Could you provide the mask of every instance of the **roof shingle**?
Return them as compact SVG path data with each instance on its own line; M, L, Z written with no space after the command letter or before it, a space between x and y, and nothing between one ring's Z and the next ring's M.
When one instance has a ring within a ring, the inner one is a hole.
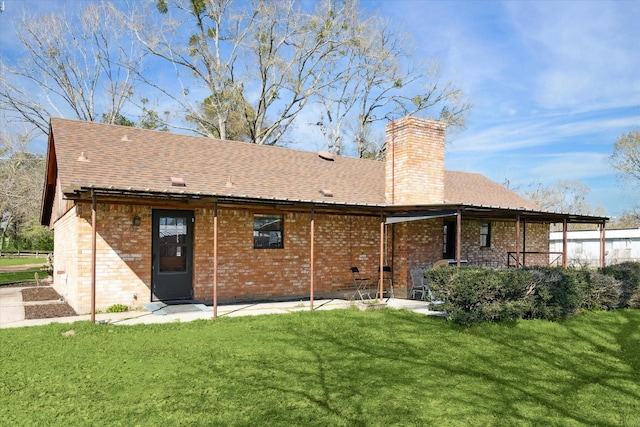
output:
M316 153L285 148L230 141L58 118L51 118L51 126L61 188L76 186L140 191L163 192L264 199L340 203L355 205L385 205L385 162L337 156L332 160L325 160ZM442 203L482 205L511 208L539 209L536 205L479 174L461 172L445 171L445 199ZM172 177L184 179L185 187L172 186ZM88 161L78 161L83 152Z

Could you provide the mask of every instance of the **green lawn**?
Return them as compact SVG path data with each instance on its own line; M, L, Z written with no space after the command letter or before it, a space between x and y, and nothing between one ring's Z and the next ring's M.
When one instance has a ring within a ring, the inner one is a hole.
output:
M4 284L20 282L33 281L35 280L35 273L38 272L40 280L47 277L47 273L43 272L41 268L33 268L26 271L16 272L6 272L0 273L0 285Z
M34 267L25 271L15 272L0 272L0 285L11 283L19 282L34 281L35 279L34 273L38 272L40 280L47 277L47 272L42 271L42 267ZM0 267L15 266L34 264L40 264L44 267L47 259L39 258L16 258L0 257Z
M339 426L440 425L640 426L640 310L595 312L557 322L523 321L506 324L487 324L463 330L443 320L403 311L385 310L361 312L355 309L212 320L195 322L132 326L96 325L85 322L0 330L0 425L120 426L289 425ZM70 329L76 331L74 336L61 335Z
M0 267L11 266L21 265L34 264L42 264L43 266L47 263L45 258L35 258L17 257L13 258L9 257L4 257L0 257Z

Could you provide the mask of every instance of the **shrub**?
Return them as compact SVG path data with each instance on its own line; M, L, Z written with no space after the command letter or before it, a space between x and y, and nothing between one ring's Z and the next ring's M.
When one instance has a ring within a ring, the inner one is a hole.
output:
M621 283L620 296L618 307L623 307L640 308L640 263L636 262L627 262L619 264L603 267L600 271L603 275L612 276Z
M110 306L109 306L106 311L108 313L114 313L125 312L128 310L128 306L121 304L115 304Z
M553 319L562 318L576 314L583 308L614 308L619 306L621 291L620 281L610 276L583 268L574 268L564 269L555 267L541 268L504 269L500 270L466 267L430 269L425 271L434 295L446 302L438 307L447 313L452 321L464 325L488 321L514 320L520 318L530 319L534 318ZM640 275L633 276L637 270L627 269L622 270L630 283L636 283L634 290L638 289L637 280Z
M577 313L582 306L582 303L589 287L588 270L572 268L564 269L557 267L552 267L548 268L537 268L543 278L539 282L539 286L537 303L540 309L541 317L550 319L566 317Z
M472 268L440 268L426 271L434 296L443 299L445 303L438 307L448 313L450 319L457 323L466 325L486 321L512 320L524 317L532 317L531 313L535 313L534 304L534 299L530 289L530 281L527 272L519 269L499 270Z
M619 307L621 303L622 286L621 281L617 280L613 275L606 275L599 271L592 271L590 274L590 285L589 290L585 296L582 306L587 309L614 309Z

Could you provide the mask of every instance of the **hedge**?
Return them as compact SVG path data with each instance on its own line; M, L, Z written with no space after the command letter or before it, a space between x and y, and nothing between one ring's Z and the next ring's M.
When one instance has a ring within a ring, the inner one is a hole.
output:
M640 308L640 263L626 263L595 270L579 268L536 267L532 268L494 269L467 267L458 268L454 267L430 269L425 270L425 276L435 297L445 302L433 306L445 312L450 320L463 325L468 325L481 322L539 318L544 319L557 319L577 314L583 309L612 309L625 307Z

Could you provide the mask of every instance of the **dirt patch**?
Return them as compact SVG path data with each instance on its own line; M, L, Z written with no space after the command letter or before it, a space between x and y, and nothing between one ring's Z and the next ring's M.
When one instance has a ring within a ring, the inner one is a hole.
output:
M59 300L60 296L52 287L47 286L45 287L33 287L22 289L22 295L23 301L27 302L38 301L48 301Z
M41 319L45 318L68 317L77 315L73 308L66 303L59 302L57 303L47 304L27 305L24 307L25 311L25 319Z
M24 306L25 314L25 319L37 319L63 317L76 316L77 314L69 304L60 301L60 295L52 288L48 286L43 286L39 287L33 287L22 289L23 302L51 302L42 304L27 304Z

